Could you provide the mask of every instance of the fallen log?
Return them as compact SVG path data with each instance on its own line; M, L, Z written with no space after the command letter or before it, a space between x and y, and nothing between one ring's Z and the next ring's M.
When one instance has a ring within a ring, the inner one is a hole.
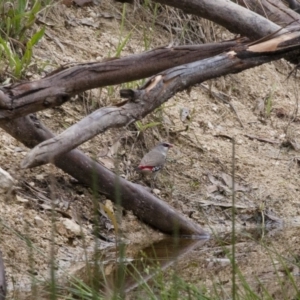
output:
M99 192L107 196L110 200L123 207L127 210L131 210L139 219L162 232L169 234L188 235L194 235L200 238L208 238L209 235L199 226L175 210L165 202L157 198L146 190L143 186L132 183L118 176L87 156L79 150L73 150L62 156L55 159L54 164L58 167L78 180L92 188L98 187ZM0 124L3 129L22 143L31 148L45 140L53 137L53 135L33 114L28 116L5 122Z

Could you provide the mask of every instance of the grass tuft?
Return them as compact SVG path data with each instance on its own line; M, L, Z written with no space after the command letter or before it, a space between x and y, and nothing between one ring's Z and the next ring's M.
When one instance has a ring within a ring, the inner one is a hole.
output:
M35 0L37 1L21 0L15 1L0 1L0 59L4 61L0 67L0 72L6 72L5 63L7 60L9 67L9 71L15 79L20 79L30 64L32 59L32 54L33 48L41 39L44 35L45 31L45 26L37 30L35 25L38 15L49 3L49 1Z

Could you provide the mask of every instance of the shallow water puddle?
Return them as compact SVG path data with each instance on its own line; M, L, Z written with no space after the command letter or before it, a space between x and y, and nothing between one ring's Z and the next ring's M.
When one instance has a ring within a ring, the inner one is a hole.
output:
M196 249L200 249L207 241L207 239L198 240L186 238L167 238L151 245L141 250L136 257L133 262L126 267L128 269L127 276L125 279L124 288L125 292L128 292L141 284L144 284L159 272L163 271L175 264L180 259L184 259L192 251Z
M161 288L157 282L158 276L165 285L172 284L175 275L184 281L194 285L205 294L210 296L214 295L221 299L226 299L230 298L232 287L232 268L231 259L232 252L231 233L213 236L210 240L176 239L168 238L152 244L138 251L136 255L132 256L124 254L123 259L119 255L118 264L114 262L107 263L102 272L105 276L102 287L105 293L110 294L114 291L120 291L133 297L145 287L156 290ZM260 229L245 230L236 233L235 250L235 259L238 270L236 276L236 285L239 293L245 297L249 293L255 293L263 297L268 295L276 299L298 299L298 287L300 290L300 273L299 269L300 249L299 228L285 228L272 230ZM127 250L123 249L125 253L130 252L130 245Z
M114 295L122 295L128 299L140 298L141 293L147 296L150 291L156 297L160 298L163 289L172 288L178 283L179 292L186 295L188 289L194 287L198 294L190 299L198 299L201 294L211 298L224 299L230 299L232 287L232 244L231 233L224 233L220 234L212 234L211 240L200 240L184 238L167 238L140 249L135 245L125 245L121 243L116 247L111 247L97 251L88 257L94 256L87 264L84 260L74 262L70 268L65 269L64 275L60 279L58 283L65 286L69 285L66 274L70 274L74 278L78 278L109 299ZM236 274L236 286L241 299L247 299L248 293L254 293L260 297L248 299L300 299L298 292L300 288L300 250L299 227L267 230L263 229L241 230L236 233L235 246L235 259L238 270Z
M100 270L96 271L103 276L103 281L100 285L103 289L102 291L110 294L114 291L122 291L123 293L127 293L140 285L144 284L151 280L154 276L175 264L180 259L184 259L192 250L201 248L207 241L207 239L172 238L171 238L170 237L157 242L156 242L138 251L134 250L137 254L132 258L126 255L119 254L124 251L124 253L131 252L130 245L127 250L125 245L120 245L116 254L118 263L116 264L114 259L104 261L101 259ZM86 282L90 281L85 275L87 274L86 270L81 269L75 276ZM92 263L87 267L95 270L95 264Z

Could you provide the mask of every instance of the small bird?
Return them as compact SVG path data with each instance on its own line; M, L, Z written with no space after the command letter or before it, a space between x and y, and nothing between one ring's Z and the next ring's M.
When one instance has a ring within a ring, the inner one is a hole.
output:
M169 143L165 142L161 142L148 152L142 159L137 169L146 175L150 174L154 175L154 180L159 171L163 168L169 148L173 147L173 145Z

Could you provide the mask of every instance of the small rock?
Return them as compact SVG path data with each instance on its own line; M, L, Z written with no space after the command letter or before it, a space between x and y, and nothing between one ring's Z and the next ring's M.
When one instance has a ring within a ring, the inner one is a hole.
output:
M22 197L18 195L16 195L16 200L19 202L24 203L28 203L29 201L29 200Z
M44 178L44 174L38 174L35 176L37 180L43 180Z
M52 118L52 113L47 112L43 112L43 115L47 118Z
M14 186L14 180L10 174L1 168L0 169L0 194L5 194L9 193L13 190Z
M207 122L207 127L210 129L214 129L214 127L211 122Z
M153 193L156 195L158 195L162 192L158 189L153 189Z
M37 227L42 228L44 226L44 222L42 218L38 216L35 216L34 219L34 223Z
M59 234L65 236L69 238L74 238L81 235L81 229L79 225L72 220L70 219L63 219L63 220L57 223L56 226L57 230Z
M66 118L63 120L67 123L73 123L74 121L74 119L72 118Z
M185 108L181 108L180 115L181 121L184 122L188 119L189 121L190 119L190 112L189 108L183 107Z
M212 107L211 107L214 112L218 112L218 107L216 105L212 105Z

